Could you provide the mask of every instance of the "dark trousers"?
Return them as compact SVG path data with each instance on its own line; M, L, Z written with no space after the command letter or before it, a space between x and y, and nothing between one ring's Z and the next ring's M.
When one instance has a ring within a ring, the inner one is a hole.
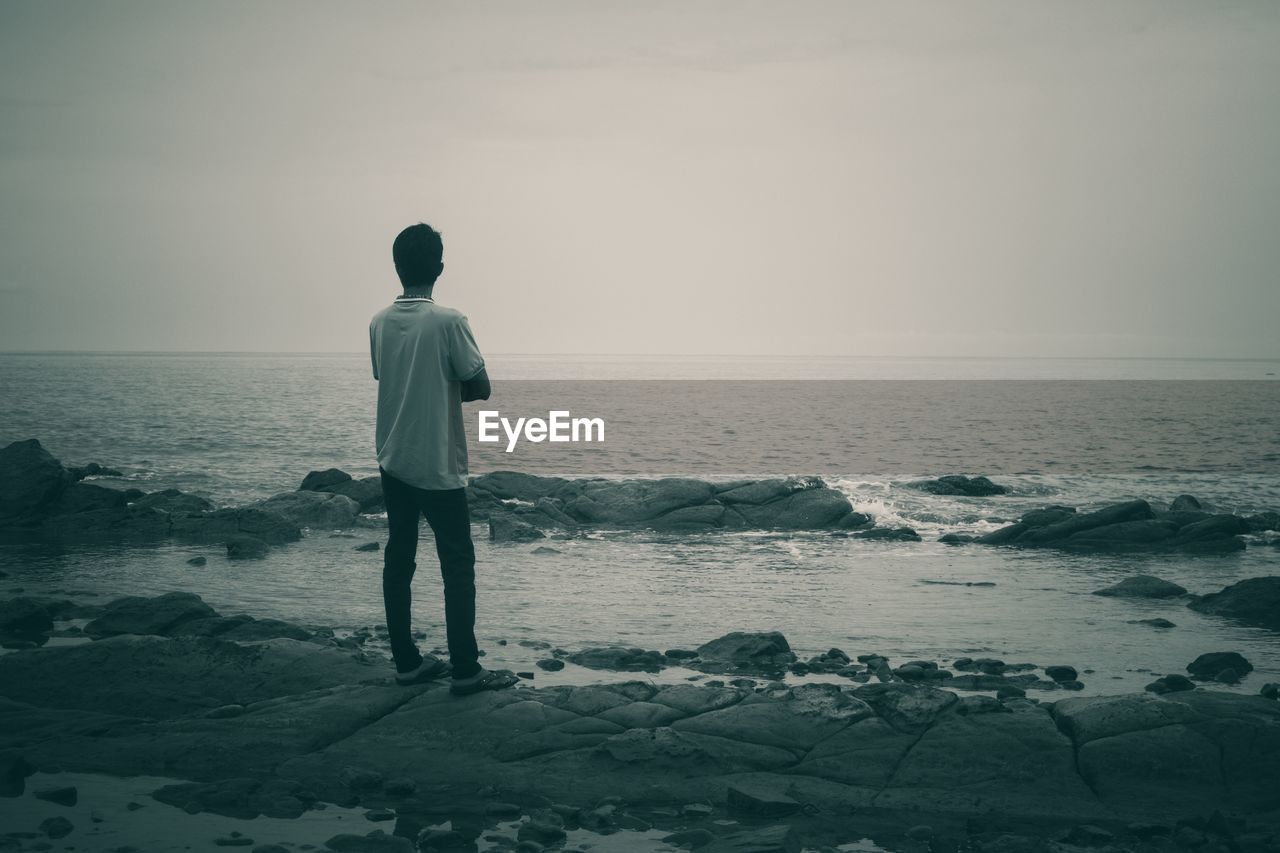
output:
M389 537L384 553L383 592L390 643L397 670L401 672L411 671L421 663L422 657L411 635L411 583L415 572L420 515L425 517L434 534L444 588L447 643L455 677L469 677L479 670L477 645L474 633L475 613L475 556L471 535L469 511L465 489L441 490L418 489L381 470L381 481L388 515Z

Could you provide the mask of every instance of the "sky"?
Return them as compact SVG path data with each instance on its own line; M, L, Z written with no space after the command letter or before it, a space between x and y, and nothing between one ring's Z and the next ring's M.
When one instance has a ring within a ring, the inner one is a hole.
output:
M563 353L1280 358L1280 3L1107 0L1076 2L729 2L95 3L0 0L0 350L362 351L369 317L399 292L389 248L403 226L426 220L444 233L446 268L435 297L468 315L482 349L494 353Z

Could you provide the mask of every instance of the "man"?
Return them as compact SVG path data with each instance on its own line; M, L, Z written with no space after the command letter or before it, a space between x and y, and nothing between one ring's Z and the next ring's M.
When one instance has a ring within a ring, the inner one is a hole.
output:
M466 494L467 448L460 403L490 397L490 385L484 363L464 314L435 304L431 293L443 269L441 235L424 223L404 229L393 243L393 259L404 293L374 317L370 325L372 368L378 387L376 447L388 517L389 537L384 553L383 591L389 637L399 684L415 684L452 675L451 692L465 694L512 686L517 680L509 673L487 671L479 665L475 634L475 559ZM451 665L420 653L411 635L411 583L416 567L419 515L424 516L434 533L444 586L447 639Z

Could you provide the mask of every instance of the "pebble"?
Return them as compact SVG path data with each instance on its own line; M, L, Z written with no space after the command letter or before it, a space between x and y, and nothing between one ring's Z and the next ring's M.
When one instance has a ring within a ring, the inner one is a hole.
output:
M382 822L396 819L396 814L393 810L385 808L377 808L369 810L365 814L365 819L374 822Z
M554 658L546 658L537 661L535 665L541 669L548 671L556 671L563 670L565 666L563 662Z
M381 547L380 542L372 541L357 546L353 549L358 552L375 552L380 551Z
M186 560L187 564L194 566L203 566L207 564L207 558L203 556L197 556Z
M1047 676L1056 682L1062 682L1073 681L1077 679L1078 672L1073 666L1066 665L1045 666L1044 671Z
M522 679L529 680L533 680L536 676L535 672L529 671L517 671L515 674Z

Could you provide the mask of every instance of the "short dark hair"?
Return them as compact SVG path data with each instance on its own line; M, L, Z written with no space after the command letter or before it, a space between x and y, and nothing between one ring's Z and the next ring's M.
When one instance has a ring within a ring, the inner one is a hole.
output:
M393 261L403 287L425 287L434 284L442 271L442 260L443 246L441 234L424 222L405 228L396 238L393 245Z

